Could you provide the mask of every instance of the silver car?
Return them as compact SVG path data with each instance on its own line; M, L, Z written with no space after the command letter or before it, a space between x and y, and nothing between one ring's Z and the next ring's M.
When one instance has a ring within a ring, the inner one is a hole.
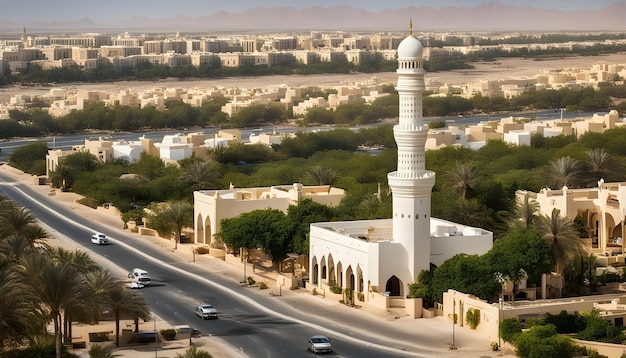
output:
M308 341L308 350L309 350L316 354L319 353L327 353L332 352L332 347L330 341L330 339L325 336L321 335L315 335L310 337Z
M203 304L195 307L195 314L203 319L217 319L218 317L218 313L217 311L212 305L208 304Z

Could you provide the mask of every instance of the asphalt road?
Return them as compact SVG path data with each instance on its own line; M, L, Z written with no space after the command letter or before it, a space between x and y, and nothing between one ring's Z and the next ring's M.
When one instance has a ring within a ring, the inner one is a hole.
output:
M330 336L335 351L329 357L382 357L433 356L425 346L414 346L415 333L402 330L378 329L368 321L362 321L358 315L348 315L333 311L331 307L314 306L301 301L295 306L282 303L280 298L259 295L233 281L207 269L167 255L163 251L131 235L123 235L99 223L83 217L80 212L74 212L33 190L26 185L14 183L10 177L0 174L1 190L19 205L27 208L56 235L62 235L73 240L78 248L95 251L99 257L95 260L104 267L123 277L134 267L140 267L150 272L152 280L150 285L141 291L154 314L173 325L187 324L200 330L202 334L220 338L245 356L252 357L297 357L306 354L306 341L309 336L321 333ZM202 320L193 314L193 307L202 302L212 303L219 311L219 320ZM99 246L91 244L89 237L95 231L103 232L111 238L111 245Z

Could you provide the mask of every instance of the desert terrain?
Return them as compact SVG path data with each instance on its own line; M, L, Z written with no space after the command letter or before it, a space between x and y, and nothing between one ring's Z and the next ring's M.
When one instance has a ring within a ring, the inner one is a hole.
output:
M197 89L218 87L251 89L272 87L283 85L291 87L310 86L317 86L321 87L364 82L376 76L385 82L396 83L397 77L394 72L379 73L331 74L300 76L302 75L286 75L251 77L237 77L213 79L189 80L168 79L156 81L127 81L100 83L76 83L60 84L56 86L14 86L0 87L0 103L8 103L11 96L20 94L27 95L43 95L48 94L51 88L59 88L113 92L129 89L136 92L141 92L158 87ZM483 79L495 80L516 77L533 77L547 70L556 70L573 68L578 69L587 69L600 62L604 62L612 64L626 63L626 54L611 54L598 56L555 57L539 61L531 59L511 58L505 58L490 62L472 63L474 69L439 72L430 72L426 74L426 81L436 81L443 84L458 85Z

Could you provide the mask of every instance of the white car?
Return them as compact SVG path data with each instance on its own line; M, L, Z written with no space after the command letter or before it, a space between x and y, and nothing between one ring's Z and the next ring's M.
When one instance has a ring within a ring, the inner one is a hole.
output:
M218 317L218 313L217 311L212 305L208 304L203 304L195 307L195 314L203 319L217 319Z
M94 244L103 245L108 244L109 241L105 234L101 233L93 233L95 234L91 235L91 242Z
M316 354L319 353L327 353L332 352L332 347L330 341L330 339L325 336L321 335L315 335L310 337L308 341L308 350L309 350Z
M142 288L150 284L150 276L148 272L142 269L138 268L134 268L131 272L128 273L128 278L130 278L131 279L133 283L137 284L137 287L132 287L135 288Z

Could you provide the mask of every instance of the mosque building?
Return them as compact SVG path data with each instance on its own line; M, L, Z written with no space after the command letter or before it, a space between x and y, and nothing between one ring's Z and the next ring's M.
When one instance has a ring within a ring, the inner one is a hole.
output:
M434 172L425 169L425 144L429 126L423 121L422 98L425 87L423 63L423 46L410 30L409 35L398 46L397 90L399 95L399 120L393 130L398 149L397 170L388 174L388 182L393 197L393 213L390 219L313 223L310 230L309 289L324 290L334 286L351 289L356 299L388 309L392 299L395 305L408 294L408 285L414 282L421 271L430 269L431 265L440 265L446 260L460 253L483 255L492 248L493 234L488 231L430 217L431 207L431 194L436 176Z

